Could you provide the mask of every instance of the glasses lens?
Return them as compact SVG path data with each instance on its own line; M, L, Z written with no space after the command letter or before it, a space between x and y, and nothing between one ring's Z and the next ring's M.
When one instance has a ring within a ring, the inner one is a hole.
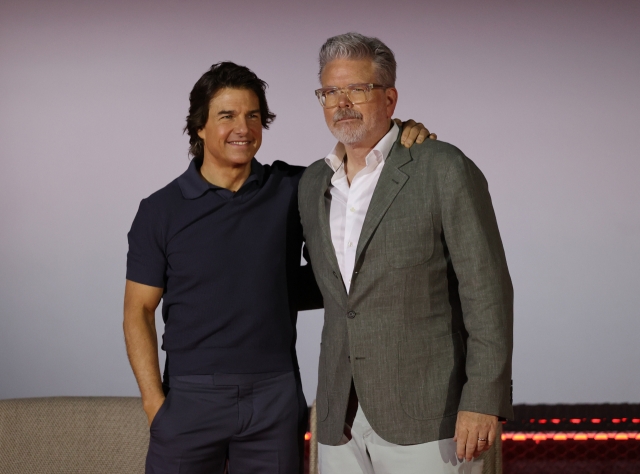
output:
M357 85L352 85L348 87L349 93L349 97L352 103L355 104L367 102L369 89L368 85L364 84L355 84Z
M322 96L324 100L324 106L328 108L337 106L339 102L341 94L344 93L340 90L330 89L322 92Z

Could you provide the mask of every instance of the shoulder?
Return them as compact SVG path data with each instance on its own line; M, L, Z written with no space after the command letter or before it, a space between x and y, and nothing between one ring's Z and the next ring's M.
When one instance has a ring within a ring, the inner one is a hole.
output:
M148 222L152 222L159 223L168 220L180 207L185 200L183 196L177 178L170 183L141 200L137 215L137 219L143 219Z
M466 158L463 152L455 146L449 143L436 140L426 140L423 143L414 145L408 149L412 159L419 161L429 161L433 164L442 166L443 165L449 166L452 162L464 160Z
M306 170L303 175L301 182L301 186L308 184L319 177L323 175L327 172L328 167L324 158L321 158L310 165Z
M305 171L306 167L297 165L292 165L280 160L276 160L270 165L262 165L266 168L270 168L272 172L280 174L287 176L292 176L301 175Z
M162 208L173 203L183 200L182 194L177 178L164 187L156 191L143 200L149 207L161 209Z
M270 165L263 165L270 173L275 174L282 176L286 178L295 178L299 179L305 171L306 167L297 165L292 165L280 160L276 160Z
M310 165L307 169L309 173L316 173L326 170L324 169L328 166L326 162L324 157L322 158L317 160Z
M474 162L469 158L457 147L449 143L436 140L427 140L421 144L416 144L409 149L412 158L421 167L426 166L432 171L436 171L440 176L449 178L469 174L467 173L483 175Z

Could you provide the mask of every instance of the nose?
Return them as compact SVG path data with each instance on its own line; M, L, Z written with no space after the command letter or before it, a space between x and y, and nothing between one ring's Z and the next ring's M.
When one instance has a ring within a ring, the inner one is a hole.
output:
M339 98L338 107L343 108L349 108L353 106L353 105L348 96L345 90L341 90Z
M246 117L243 116L239 116L236 121L234 129L235 132L244 134L248 131L248 127Z

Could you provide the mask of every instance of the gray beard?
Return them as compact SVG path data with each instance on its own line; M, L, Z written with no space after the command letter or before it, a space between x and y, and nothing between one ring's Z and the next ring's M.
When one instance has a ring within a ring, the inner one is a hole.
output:
M342 108L338 108L334 114L333 118L334 122L334 126L331 128L331 132L338 141L344 144L349 145L355 144L363 140L367 132L366 126L362 120L363 117L361 113L352 109ZM359 119L362 121L356 126L341 127L335 122L345 118L350 118Z
M356 127L338 127L334 126L331 131L335 138L340 142L344 144L349 145L355 144L363 140L366 135L367 130L363 122Z

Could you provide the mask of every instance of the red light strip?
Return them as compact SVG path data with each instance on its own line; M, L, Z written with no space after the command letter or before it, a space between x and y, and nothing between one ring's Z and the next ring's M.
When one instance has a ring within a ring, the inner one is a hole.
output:
M502 441L521 441L532 440L537 442L549 440L558 441L574 440L577 441L598 440L597 441L610 439L619 441L636 440L640 441L640 433L638 432L550 432L533 432L521 433L506 432L502 434Z
M551 440L556 441L563 441L570 440L581 441L594 440L598 441L611 440L623 441L634 440L640 441L640 432L548 432L531 432L523 433L503 432L502 437L502 441L521 441L532 440L536 442ZM306 432L304 438L307 442L312 436L310 432Z
M589 420L585 418L582 419L578 418L574 418L567 420L573 424L577 424L590 422L594 424L600 424L605 419L597 418L593 418ZM558 418L553 418L549 420L545 419L535 419L533 418L528 421L531 423L545 424L549 421L554 424L559 424L562 420ZM627 422L629 418L613 418L610 422L617 424L623 422ZM635 424L640 424L640 418L634 418L630 421Z

